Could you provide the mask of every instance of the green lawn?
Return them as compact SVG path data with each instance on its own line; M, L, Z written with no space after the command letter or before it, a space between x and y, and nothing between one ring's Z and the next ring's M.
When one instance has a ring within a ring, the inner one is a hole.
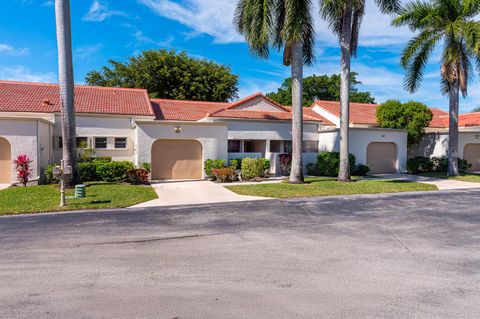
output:
M25 187L13 187L0 191L0 215L46 212L68 210L111 208L117 208L126 207L157 198L157 195L151 186L107 183L101 182L91 183L86 183L87 198L78 199L67 199L67 206L62 208L58 206L60 197L59 185L48 185ZM66 196L72 196L74 191L70 189L66 191Z
M431 173L425 173L419 174L422 176L438 178L445 179L449 179L468 182L473 182L480 183L480 174L466 173L461 173L460 176L453 177L449 177L444 173L433 172Z
M306 184L295 185L285 182L273 184L240 185L230 186L226 187L230 190L241 195L261 196L265 197L284 198L312 196L347 195L358 194L393 193L398 192L438 190L436 186L412 182L393 180L359 180L349 183L338 182L335 178L323 177L306 178Z

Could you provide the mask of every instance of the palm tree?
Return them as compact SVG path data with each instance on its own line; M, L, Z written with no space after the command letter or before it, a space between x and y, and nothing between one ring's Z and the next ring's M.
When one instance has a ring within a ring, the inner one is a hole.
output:
M350 65L351 56L355 57L357 52L359 31L363 17L365 13L365 0L320 0L320 14L328 23L334 34L338 36L341 50L341 57L340 61L341 67L340 105L340 160L338 181L350 181L349 148L349 117ZM376 2L382 12L387 13L393 12L399 9L399 0L376 0Z
M76 184L79 180L79 176L77 168L76 137L75 109L74 102L74 78L73 73L71 29L70 16L70 5L69 0L55 0L56 25L58 52L59 80L62 126L63 158L65 161L65 165L70 165L73 169L73 178L69 184Z
M477 69L480 70L480 22L474 20L476 15L480 14L480 0L434 0L430 2L414 2L407 5L399 12L399 16L392 21L394 26L408 26L410 30L419 33L410 40L401 57L401 65L407 70L405 82L405 88L412 92L417 90L422 79L425 66L431 53L439 42L443 42L440 73L441 73L442 92L449 95L449 129L448 176L458 176L458 129L459 91L465 98L472 68L472 59L476 62Z
M234 23L239 33L244 36L254 54L262 58L268 58L270 45L279 50L283 49L283 64L291 67L292 89L292 106L293 110L292 127L292 146L293 146L291 171L289 181L291 183L304 183L302 156L303 158L303 113L302 104L303 68L304 64L311 64L314 58L314 32L311 11L311 0L239 0L236 9Z

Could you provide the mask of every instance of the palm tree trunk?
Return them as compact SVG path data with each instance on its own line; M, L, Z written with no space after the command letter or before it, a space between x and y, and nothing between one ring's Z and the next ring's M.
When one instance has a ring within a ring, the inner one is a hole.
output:
M338 180L343 182L350 181L349 148L349 108L350 74L351 45L352 13L352 8L351 1L349 1L343 13L343 22L340 40L341 52L341 64L340 109L340 160Z
M70 5L69 0L55 0L55 7L57 36L58 54L59 76L60 97L61 109L63 152L63 157L66 165L72 166L73 172L72 180L67 185L75 185L79 180L79 176L77 166L76 139L75 106L74 108L74 81L72 55L72 47L70 15Z
M459 101L459 83L457 79L454 83L450 84L449 97L449 151L448 158L449 162L448 167L448 176L459 176L458 165L458 123Z
M289 182L297 184L304 183L303 166L303 101L302 97L303 85L303 44L300 42L295 42L292 46L292 61L291 66L292 88L292 108L293 112L292 123L292 146L293 150L292 157L292 162Z

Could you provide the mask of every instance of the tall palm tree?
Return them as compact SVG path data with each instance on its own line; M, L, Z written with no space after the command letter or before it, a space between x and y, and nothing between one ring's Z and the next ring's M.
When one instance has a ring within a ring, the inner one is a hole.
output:
M292 106L293 110L292 127L292 146L293 146L291 171L289 179L290 183L304 183L303 168L303 113L302 104L303 68L304 64L311 64L314 58L314 31L311 10L311 0L239 0L237 6L234 19L234 23L239 33L243 35L248 43L252 52L261 58L268 58L270 45L279 50L283 49L283 64L291 67L292 89Z
M320 15L328 22L330 27L334 34L338 36L341 50L341 56L340 60L341 68L340 105L340 161L338 181L350 181L349 144L349 114L350 70L351 56L355 57L357 52L359 32L362 20L365 13L365 0L320 0ZM400 9L399 0L376 0L375 2L383 13L390 13Z
M73 176L69 184L76 184L79 180L79 176L77 166L76 139L75 107L74 104L74 81L72 55L72 40L70 16L70 4L69 0L55 0L56 25L58 52L59 82L61 110L63 151L63 157L66 165L72 166L73 170Z
M405 82L405 88L412 92L417 90L422 79L425 66L431 53L439 42L443 43L440 73L441 73L442 92L449 95L449 131L448 176L458 176L458 129L459 91L465 98L472 68L472 59L476 64L476 69L480 71L480 23L474 19L480 12L480 0L433 0L428 2L424 1L419 1L408 4L399 12L399 16L392 21L394 26L408 26L410 30L418 33L410 40L401 57L401 65L407 70Z

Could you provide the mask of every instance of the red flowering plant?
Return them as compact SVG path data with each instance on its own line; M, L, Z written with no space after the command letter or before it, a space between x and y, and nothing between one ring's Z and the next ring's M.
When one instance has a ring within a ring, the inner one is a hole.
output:
M32 161L28 156L24 154L19 154L13 162L16 166L17 175L17 179L25 186L26 186L32 174L30 165Z
M292 156L291 154L280 154L279 157L281 176L286 176L290 175L291 166Z

